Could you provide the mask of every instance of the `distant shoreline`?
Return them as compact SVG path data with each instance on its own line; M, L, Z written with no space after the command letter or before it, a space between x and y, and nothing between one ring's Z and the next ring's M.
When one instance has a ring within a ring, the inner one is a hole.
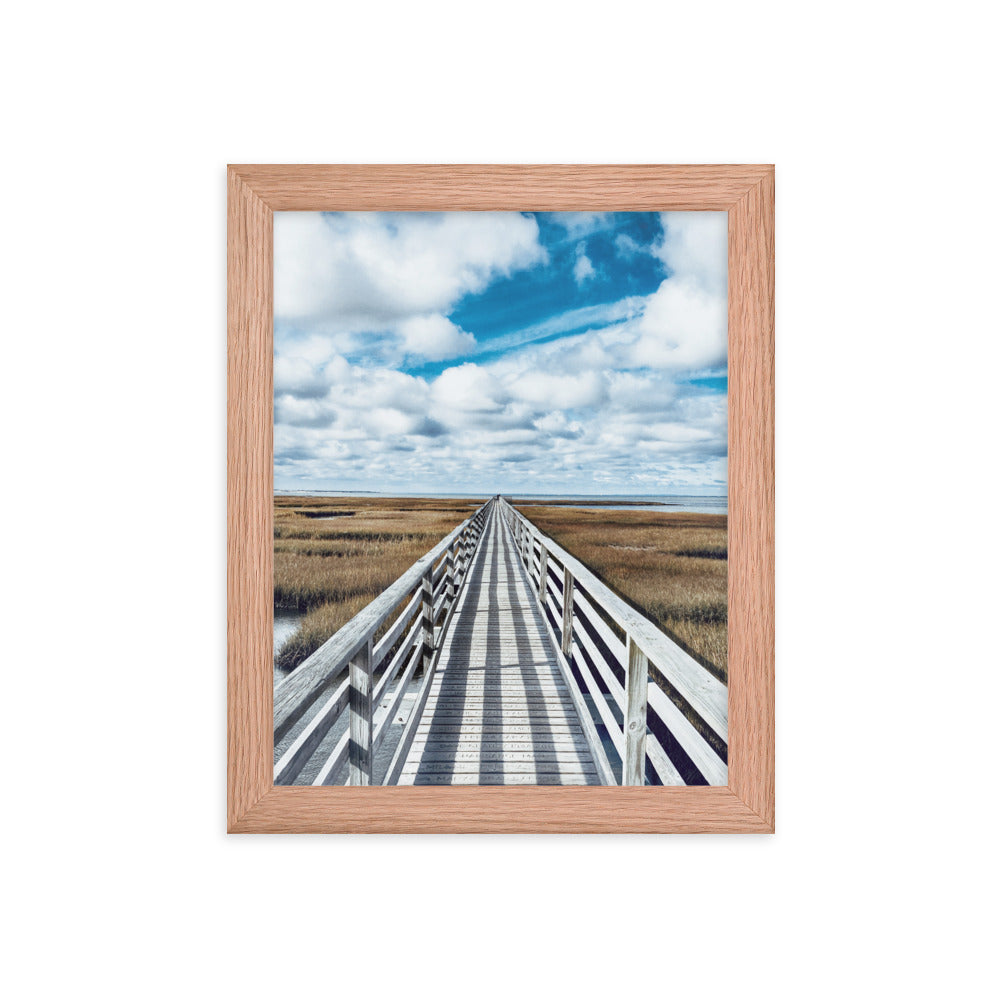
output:
M728 551L726 498L717 498L717 510L684 510L687 499L663 495L644 498L561 496L512 497L515 504L536 527L579 558L589 569L723 679L727 669L727 577ZM312 494L276 495L274 505L275 680L279 681L368 604L480 504L470 498L353 496Z
M594 507L613 506L617 507L636 506L648 507L653 506L669 507L674 505L664 501L643 499L629 500L610 499L606 500L591 499L574 501L556 498L551 500L525 499L514 496L508 498L512 504L520 504L524 506L551 506L570 507L579 506ZM704 499L701 497L693 497L690 499Z
M666 513L683 512L728 514L728 496L713 494L661 494L527 494L505 493L505 497L517 506L528 507L572 508L598 510L630 510ZM298 491L274 491L275 498L321 501L343 500L368 503L382 501L417 501L421 502L456 501L478 504L484 502L493 494L378 493L374 491L345 491L302 490Z

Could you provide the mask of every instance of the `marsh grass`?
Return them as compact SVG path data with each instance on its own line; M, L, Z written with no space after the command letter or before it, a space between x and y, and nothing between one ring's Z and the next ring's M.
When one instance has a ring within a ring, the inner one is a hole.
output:
M292 670L479 506L472 501L398 498L344 498L276 497L274 503L274 605L306 612L300 626L277 653L276 664L282 670ZM604 583L653 621L723 681L727 679L727 517L719 515L523 505L519 507L530 520L589 567Z
M283 671L292 670L479 506L470 500L432 500L401 498L319 498L295 496L274 498L274 606L306 612L297 631L283 644L276 657L276 665Z
M726 515L667 512L600 510L540 505L518 505L525 516L587 566L616 593L657 624L721 680L728 680L728 604L727 519Z

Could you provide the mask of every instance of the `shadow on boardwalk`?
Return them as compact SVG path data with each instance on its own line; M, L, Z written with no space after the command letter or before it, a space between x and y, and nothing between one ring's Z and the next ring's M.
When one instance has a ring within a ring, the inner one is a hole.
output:
M536 601L505 524L494 509L446 636L424 713L400 778L400 784L598 784L597 770L560 669Z

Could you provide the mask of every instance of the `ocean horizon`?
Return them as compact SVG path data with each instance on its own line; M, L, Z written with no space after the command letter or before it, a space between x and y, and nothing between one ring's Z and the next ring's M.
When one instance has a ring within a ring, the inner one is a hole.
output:
M598 506L606 510L623 509L674 512L728 514L728 496L707 494L669 494L665 493L635 494L526 493L504 492L504 496L514 501L525 503L538 502L562 506ZM274 496L325 496L337 498L363 497L449 499L484 499L495 494L490 493L438 492L422 491L416 492L361 490L340 490L302 489L298 490L274 490ZM618 501L621 505L617 506L609 501Z

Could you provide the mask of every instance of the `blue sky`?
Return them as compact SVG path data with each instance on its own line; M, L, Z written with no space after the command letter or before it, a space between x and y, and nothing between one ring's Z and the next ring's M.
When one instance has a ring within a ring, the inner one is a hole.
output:
M726 493L726 214L694 213L275 213L274 224L275 284L275 489L362 489L409 492L567 492L621 494Z

